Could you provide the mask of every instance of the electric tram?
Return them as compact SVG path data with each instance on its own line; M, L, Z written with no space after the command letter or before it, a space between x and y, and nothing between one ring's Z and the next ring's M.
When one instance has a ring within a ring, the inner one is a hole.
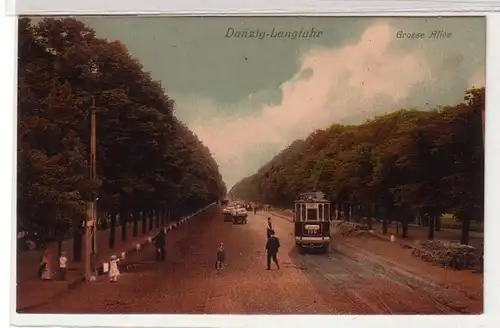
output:
M299 195L294 202L294 214L295 236L296 246L302 249L321 249L327 252L330 250L330 216L331 205L329 201L325 198L325 194L321 192L307 192Z

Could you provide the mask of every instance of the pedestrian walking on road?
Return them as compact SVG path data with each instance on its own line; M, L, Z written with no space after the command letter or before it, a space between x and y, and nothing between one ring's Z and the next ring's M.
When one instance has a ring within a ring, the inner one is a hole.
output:
M156 259L159 261L163 261L165 258L165 249L166 239L165 241L166 236L165 232L163 228L161 228L157 235L156 235L154 240L156 249Z
M277 255L278 252L280 247L280 242L279 240L275 235L274 229L270 231L270 236L267 241L266 245L267 257L267 270L270 270L271 262L271 260L275 263L278 269L280 269L280 266L278 262Z
M52 278L52 269L50 252L47 248L47 250L45 250L43 255L41 261L39 269L39 275L41 280L51 280Z
M64 252L62 252L60 257L59 258L59 270L60 280L63 281L66 279L67 261L66 253Z
M272 223L271 221L271 217L268 217L266 229L267 238L268 240L271 236L271 231L273 231Z
M118 266L119 260L116 255L112 255L114 256L111 256L109 268L109 274L110 282L115 283L116 283L120 274Z
M221 242L219 247L217 251L216 260L216 267L217 273L221 272L222 271L224 267L225 257L225 253L224 244Z

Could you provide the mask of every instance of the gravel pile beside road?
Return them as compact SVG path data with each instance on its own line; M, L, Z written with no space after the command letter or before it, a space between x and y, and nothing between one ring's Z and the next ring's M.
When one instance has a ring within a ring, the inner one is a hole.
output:
M468 269L476 266L479 260L475 254L475 249L474 247L453 242L440 240L428 240L424 241L417 241L412 251L412 255L425 261L440 265L441 266L447 268L452 268L458 270Z
M355 236L368 233L368 226L365 224L363 224L352 222L337 220L333 220L331 225L333 229L332 233L337 233L343 236Z

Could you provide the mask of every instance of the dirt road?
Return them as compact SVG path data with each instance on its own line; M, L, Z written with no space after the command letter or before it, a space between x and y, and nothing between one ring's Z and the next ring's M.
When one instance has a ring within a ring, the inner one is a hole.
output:
M422 279L409 271L385 261L383 257L365 251L343 242L334 243L330 254L299 254L295 251L292 223L273 216L273 223L282 245L280 252L281 271L274 267L270 272L265 269L265 223L268 213L258 213L257 215L249 214L248 225L235 225L225 222L220 215L205 216L190 222L185 226L169 235L167 257L164 263L155 263L153 248L134 255L128 261L135 265L122 274L117 284L108 283L106 277L101 277L95 282L76 289L49 304L29 311L35 313L239 313L251 314L264 313L366 314L385 313L460 313L481 312L483 299L478 299L428 279ZM216 274L214 267L216 248L221 241L226 244L227 268L220 274Z

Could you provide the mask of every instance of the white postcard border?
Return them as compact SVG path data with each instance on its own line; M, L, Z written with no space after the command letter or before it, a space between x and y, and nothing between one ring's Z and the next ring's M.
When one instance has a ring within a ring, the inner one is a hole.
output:
M365 326L399 327L403 324L408 327L488 327L493 326L500 307L499 297L500 269L497 258L499 254L499 243L496 231L500 231L500 223L496 217L500 212L500 203L496 197L499 188L500 144L495 140L500 140L500 112L494 106L500 103L500 61L493 60L500 57L500 14L488 14L487 71L486 148L486 199L485 214L486 218L485 243L485 299L484 303L485 315L479 316L319 316L293 315L288 316L266 315L199 315L195 316L181 315L31 315L15 313L15 280L12 274L15 260L11 255L14 251L14 236L15 202L15 186L14 181L16 148L14 135L17 116L15 108L15 73L15 52L9 51L15 49L16 21L13 17L1 17L2 41L11 49L4 50L1 73L2 85L2 98L5 104L0 128L2 153L1 187L1 207L8 218L7 212L11 213L12 220L0 230L2 234L2 258L4 264L10 259L11 269L11 279L7 279L7 270L0 270L2 276L1 283L6 285L3 290L10 290L10 312L1 317L10 317L11 324L33 327L38 326L45 326L140 327L265 327L285 326L289 327L318 326L354 327ZM84 3L106 3L110 1L89 0ZM50 0L42 3L50 4L63 1ZM492 3L498 1L478 1L477 3ZM131 1L119 1L120 6ZM379 15L394 15L386 12ZM320 2L327 6L329 1ZM10 245L5 241L11 239ZM2 304L7 301L2 298ZM195 3L188 1L184 3Z
M231 0L189 0L177 1L155 0L140 1L134 0L99 0L77 1L53 0L7 0L7 12L12 15L19 14L31 15L36 14L100 14L104 12L117 14L136 13L166 13L179 15L206 14L210 15L217 14L255 15L260 14L269 14L298 15L296 13L313 15L333 13L337 14L342 13L357 14L361 13L372 14L379 12L392 13L418 12L422 13L439 12L490 12L497 11L500 6L500 1L496 0L463 1L449 0L437 0L417 1L401 0L397 1L351 0L283 0L279 1L257 0L241 0L237 1Z

